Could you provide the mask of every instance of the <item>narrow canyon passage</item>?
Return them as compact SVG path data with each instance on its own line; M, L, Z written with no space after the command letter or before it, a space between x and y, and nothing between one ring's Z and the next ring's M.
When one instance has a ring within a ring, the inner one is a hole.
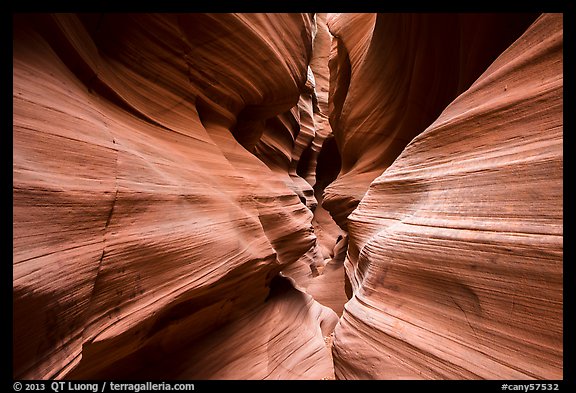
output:
M13 87L13 377L19 379L561 379L563 363L562 330L563 231L562 14L215 14L35 14L14 16Z

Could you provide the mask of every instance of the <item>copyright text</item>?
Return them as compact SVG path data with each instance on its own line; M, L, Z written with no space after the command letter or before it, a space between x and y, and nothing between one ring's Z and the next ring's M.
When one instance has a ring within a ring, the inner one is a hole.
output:
M148 391L178 391L187 392L194 391L195 387L194 383L181 383L151 382L129 383L121 383L104 381L102 382L87 382L65 381L60 381L22 382L18 381L13 383L13 391L18 392L22 391L24 392L39 391L59 393L68 392L90 392L94 393L113 392L131 392L136 393Z

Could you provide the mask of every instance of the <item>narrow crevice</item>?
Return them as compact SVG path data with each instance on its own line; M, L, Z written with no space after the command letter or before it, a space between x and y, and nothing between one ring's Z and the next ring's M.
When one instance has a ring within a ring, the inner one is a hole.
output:
M308 181L312 186L315 198L318 204L313 213L312 225L316 236L316 242L322 258L321 263L315 265L316 270L306 290L317 302L333 310L338 316L342 315L344 303L348 300L345 289L346 285L344 266L347 248L347 235L335 222L327 210L322 207L324 189L336 180L341 170L342 161L335 137L330 126L328 113L341 110L346 97L349 84L351 67L348 57L335 58L328 55L330 51L328 43L336 44L343 54L346 50L341 40L331 35L327 26L317 26L318 30L324 30L323 42L325 46L314 46L312 50L320 52L311 54L316 63L309 65L314 75L315 85L312 95L312 103L316 133L315 142L304 151L298 163L297 174ZM333 332L324 339L327 344L332 340ZM328 95L333 97L328 103Z
M118 195L118 188L116 188L115 193L115 194L109 214L105 225L104 231L105 233L111 221L113 214Z
M98 280L102 266L103 260L106 254L106 245L105 243L106 233L112 217L115 204L117 199L118 191L116 190L114 199L104 228L102 253L99 259L95 282L91 297L90 298L89 304L91 303L93 298L96 291L96 283Z
M103 265L103 261L106 255L106 243L108 231L118 199L118 194L119 190L118 183L118 150L115 149L116 154L115 161L114 187L115 187L114 195L102 234L102 252L99 259L96 273L94 279L94 284L87 305L86 310L85 319L89 321L92 311L92 306L95 298L98 292L99 284L101 280L101 273ZM112 143L116 146L116 140L112 136ZM84 348L87 343L83 343L82 346L83 347L82 352L84 351Z
M303 152L299 159L297 164L296 171L297 175L305 179L308 173L310 167L312 163L312 153L313 155L312 145L310 144Z
M323 265L317 266L318 276L313 279L307 290L319 303L330 308L340 317L343 312L344 305L351 297L349 291L350 287L344 266L348 245L348 234L342 230L322 206L324 189L336 179L340 171L341 161L335 139L331 133L324 141L317 158L314 190L318 205L314 213L312 223L317 237L317 241L323 255ZM324 338L330 343L334 336Z
M329 102L329 118L334 131L337 135L338 131L334 128L337 123L335 120L340 118L343 109L344 103L347 97L351 81L351 73L352 69L348 53L343 41L339 38L334 36L332 40L336 40L338 56L331 58L329 62L330 76L330 89L329 96L333 98Z
M77 379L201 377L279 378L486 378L514 375L532 377L561 375L561 326L558 322L558 263L562 250L555 238L533 247L510 231L526 222L557 219L555 171L562 166L557 153L561 88L561 16L527 14L351 14L312 14L316 30L303 15L208 15L36 14L15 16L15 118L15 216L14 256L23 258L14 263L14 363L16 376ZM502 272L506 264L522 269L524 260L540 279L529 288L544 289L538 305L551 322L544 325L521 317L533 296L515 292L514 271L494 284L483 278ZM525 174L548 193L509 196L490 180L507 180L530 156L548 159ZM489 344L499 325L519 332L507 354ZM454 166L476 154L480 157L455 176L443 170L450 157ZM524 123L552 131L530 139ZM477 167L501 151L495 170ZM534 198L551 201L535 219ZM518 109L520 100L543 116L528 116ZM452 341L469 352L455 362ZM463 233L470 219L486 229ZM528 356L535 353L547 362L533 366ZM498 363L495 371L480 367L487 362ZM521 233L559 236L528 229ZM545 258L541 270L532 260ZM441 344L423 347L422 339Z
M322 194L325 188L336 179L341 169L341 157L334 137L331 133L325 140L319 153L317 161L316 174L316 183L314 186L315 193L319 199L322 199Z

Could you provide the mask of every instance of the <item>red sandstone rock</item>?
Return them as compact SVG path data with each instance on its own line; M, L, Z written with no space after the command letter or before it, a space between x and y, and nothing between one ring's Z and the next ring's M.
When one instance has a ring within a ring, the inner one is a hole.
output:
M306 83L313 21L307 14L78 15L18 16L14 17L14 241L14 378L27 379L100 376L134 354L154 350L158 358L209 337L213 330L251 314L264 316L276 311L261 309L272 278L316 245L309 210L275 173L248 151L258 140L259 134L237 133L249 123L264 122L295 107ZM236 378L285 377L320 378L328 372L328 354L319 350L319 320L308 315L329 315L304 295L292 295L301 300L278 302L300 341L276 339L273 349L257 349L258 356L270 356L266 370L233 373ZM224 374L205 368L202 375L218 377ZM313 362L303 369L296 360L305 358ZM287 327L261 326L269 332Z
M264 302L256 305L232 321L191 343L187 342L187 330L174 331L170 334L157 335L144 347L114 364L97 372L81 367L67 376L73 379L91 377L110 379L129 379L143 376L152 380L173 379L181 380L188 379L311 379L334 378L333 367L329 351L324 344L325 337L329 336L338 320L334 312L320 305L309 296L295 289L286 278L274 280L272 291ZM101 353L89 354L95 364L101 357ZM293 329L299 325L306 328Z
M13 238L14 378L264 379L401 378L562 378L562 16L545 14L523 34L535 17L530 15L346 14L158 14L61 14L57 15L17 15L14 19ZM334 336L333 359L328 349Z
M358 207L347 219L350 239L346 268L354 292L335 331L333 351L337 378L418 379L459 379L463 378L514 379L562 379L563 353L562 341L563 175L563 112L562 15L546 14L538 18L525 33L497 58L469 89L453 101L427 129L411 141L389 168L373 182ZM354 143L361 162L365 161L360 141ZM345 132L340 139L354 141ZM378 93L365 90L365 96Z
M329 77L330 73L328 65L331 49L332 38L326 23L327 14L316 14L317 28L313 43L313 54L310 65L315 77L315 94L317 102L314 113L316 135L309 151L306 172L304 176L307 181L314 186L315 195L318 205L314 212L313 226L323 258L330 258L338 237L345 233L336 225L327 212L321 205L323 201L323 193L326 186L335 179L340 170L340 156L333 138L332 130L328 119L329 109L329 102L328 98L330 81ZM322 162L318 163L319 158Z
M306 292L310 294L320 303L331 308L340 316L342 315L344 304L349 300L345 290L346 286L345 277L344 262L346 255L348 241L347 237L343 238L339 237L333 252L333 256L321 269L321 275L308 282Z
M335 36L330 61L330 121L342 159L342 168L337 180L326 189L323 204L342 228L346 230L347 218L363 197L371 182L392 164L408 143L434 121L451 101L468 87L505 48L515 40L536 17L530 15L484 14L332 14L327 18L330 31Z

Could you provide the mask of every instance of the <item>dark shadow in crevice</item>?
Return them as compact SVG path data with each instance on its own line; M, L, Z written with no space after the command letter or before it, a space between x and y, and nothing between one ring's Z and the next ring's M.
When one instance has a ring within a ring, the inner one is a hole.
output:
M337 127L339 117L340 118L345 101L347 96L351 81L351 71L352 69L348 53L343 41L339 38L334 36L333 39L337 40L337 56L332 57L329 61L330 76L329 95L332 99L329 103L329 121L332 128L335 133L338 134Z
M307 176L311 161L313 151L312 149L312 145L309 145L303 152L298 161L298 162L296 170L297 175L305 179Z
M341 169L341 157L334 137L331 134L324 142L321 150L318 156L316 170L316 181L314 188L317 198L322 196L324 189L336 179Z
M279 274L274 276L271 281L269 286L270 290L264 302L266 302L273 298L281 295L285 293L294 289L294 287L290 279Z

